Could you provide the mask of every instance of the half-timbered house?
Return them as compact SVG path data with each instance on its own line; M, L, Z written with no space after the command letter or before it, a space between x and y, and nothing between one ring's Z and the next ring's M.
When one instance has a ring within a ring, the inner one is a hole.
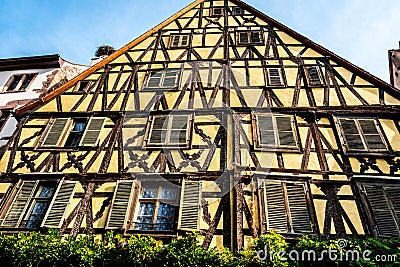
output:
M224 245L233 249L240 249L253 238L272 230L290 237L311 234L333 237L360 235L390 237L399 236L400 196L400 138L399 129L400 91L392 86L239 0L197 0L61 87L40 99L15 111L19 121L18 129L5 147L0 150L1 214L0 230L4 232L34 231L55 228L66 234L100 234L109 229L127 234L149 234L160 239L169 239L198 229L204 236L204 247Z

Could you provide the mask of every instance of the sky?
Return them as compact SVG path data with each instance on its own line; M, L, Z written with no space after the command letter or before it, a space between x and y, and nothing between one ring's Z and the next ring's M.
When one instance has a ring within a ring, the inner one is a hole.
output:
M0 58L6 58L52 54L59 54L68 61L88 65L98 46L105 44L120 48L189 4L193 0L53 0L49 1L37 0L0 0ZM399 49L400 33L399 16L400 0L338 0L332 1L310 0L244 0L249 4L266 14L351 62L384 80L389 82L388 57L388 49Z

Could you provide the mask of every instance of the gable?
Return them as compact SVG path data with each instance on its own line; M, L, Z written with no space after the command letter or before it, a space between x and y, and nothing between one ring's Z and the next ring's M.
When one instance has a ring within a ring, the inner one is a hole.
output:
M241 1L230 0L225 8L224 1L199 1L193 3L90 69L69 83L38 101L18 110L21 113L33 108L40 112L61 112L110 111L203 108L221 107L222 102L232 107L300 107L394 105L400 104L399 91L391 86L251 7ZM160 80L165 78L164 70L175 70L178 74L175 87L148 88L147 84L154 73L160 72ZM279 69L282 83L278 85L270 84L270 68ZM314 84L309 72L310 67L317 67L320 82ZM78 90L80 80L88 81L89 85L83 90ZM228 26L228 31L224 31L224 26Z

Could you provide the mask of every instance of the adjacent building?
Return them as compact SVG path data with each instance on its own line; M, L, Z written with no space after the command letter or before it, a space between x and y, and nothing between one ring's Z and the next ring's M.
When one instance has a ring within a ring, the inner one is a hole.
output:
M11 111L41 97L50 91L60 86L84 70L88 68L87 66L71 63L65 60L58 55L43 55L45 56L24 57L16 58L0 59L0 129L2 129L0 136L0 146L4 145L15 129L17 122L11 115Z
M68 82L37 100L16 110L15 114L20 123L9 141L0 151L1 232L33 231L55 228L72 235L85 234L103 234L107 229L127 234L147 234L167 240L190 231L200 231L204 236L204 247L224 245L233 249L241 249L251 239L272 230L294 238L308 233L331 238L352 235L398 237L400 209L400 135L399 130L400 94L399 90L239 0L198 0Z

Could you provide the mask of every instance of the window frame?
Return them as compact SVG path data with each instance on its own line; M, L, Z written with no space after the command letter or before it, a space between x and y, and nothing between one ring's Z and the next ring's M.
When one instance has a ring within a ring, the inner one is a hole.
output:
M221 17L225 15L225 7L223 6L215 6L210 8L210 16L213 17ZM221 13L216 13L215 10L221 10Z
M178 186L164 182L159 182L155 181L151 182L146 182L142 181L140 184L140 188L135 207L136 207L134 214L133 220L131 224L131 230L138 232L157 232L161 233L170 232L176 232L177 230L178 219L180 198L181 198L181 191ZM159 211L160 204L168 204L173 206L173 210L171 218L171 228L165 230L155 229L157 226L157 221L159 218L158 210ZM139 214L140 208L141 203L154 203L154 210L152 215L143 215ZM151 229L138 229L136 225L147 224L138 221L138 217L147 216L152 217ZM175 198L161 198L162 194L163 188L175 188ZM146 188L157 188L157 193L156 197L147 198L143 197L143 190Z
M146 132L144 137L143 148L148 149L172 148L186 149L190 149L191 145L194 115L190 113L184 113L180 114L170 114L150 115L146 127ZM186 144L176 143L170 143L171 131L174 130L170 127L173 122L170 118L176 116L188 116L187 122L186 133ZM165 133L164 137L165 135L166 143L150 143L150 138L152 137L152 133L155 119L158 117L166 117L168 120L168 128L164 130L161 128Z
M318 64L314 64L310 65L304 65L304 70L307 82L308 87L318 87L325 86L326 84L324 76L322 70L321 66ZM311 76L310 70L313 68L315 68L319 77L318 78L319 82L315 82Z
M231 14L234 16L239 16L244 14L244 9L241 7L237 6L233 6L232 8L231 6ZM237 12L237 10L240 10L240 12Z
M79 92L84 93L88 91L88 89L92 87L96 81L97 80L80 80L75 86L73 91L75 92ZM81 88L81 84L84 83L82 82L87 83L85 87L84 86L82 90Z
M340 140L340 143L344 153L347 155L363 155L361 154L370 155L386 155L394 153L392 149L383 130L378 117L368 117L346 116L333 116L334 123ZM376 129L384 146L387 148L385 149L370 149L368 144L367 139L360 124L359 120L373 120ZM354 149L349 147L345 136L345 132L341 122L341 120L353 120L356 124L359 135L364 147L363 149Z
M7 81L2 92L5 93L19 92L23 92L27 91L27 90L33 82L36 77L37 77L38 73L16 73L12 75L11 75ZM16 77L20 77L17 84L16 83L15 87L10 90L10 86L13 84L14 80ZM31 81L30 79L29 83L24 86L23 86L25 82L30 76Z
M299 235L303 235L306 233L293 230L296 227L294 226L291 208L294 206L290 204L289 195L287 187L288 184L297 185L302 185L304 190L304 199L306 206L308 215L308 219L310 223L310 231L306 234L318 234L319 230L317 221L315 221L316 213L311 191L310 186L309 178L305 177L298 178L292 179L288 176L267 176L258 174L257 176L256 174L257 182L258 200L259 204L260 214L260 227L268 232L271 230L281 234ZM267 212L264 212L268 209L265 205L268 201L267 193L263 186L263 182L267 182L279 185L282 190L282 194L284 202L284 207L286 218L286 231L282 231L275 229L269 229L269 220Z
M163 69L158 71L154 70L152 71L148 71L148 73L145 81L143 85L143 89L147 91L156 90L160 90L177 91L181 83L182 71L181 69ZM173 87L169 86L164 86L165 81L167 72L168 73L172 73L170 72L175 72L176 74L175 79L175 83ZM161 72L160 80L158 86L149 86L149 84L152 78L156 74L160 73Z
M239 46L251 46L264 45L265 41L264 33L262 29L258 29L256 30L238 30L235 32L236 38L236 45ZM257 33L259 36L259 42L252 42L252 35L253 33ZM241 34L247 34L247 42L241 42Z
M172 49L186 48L190 46L190 34L171 34L169 38L169 45L168 47ZM178 44L175 45L175 39L179 37ZM186 43L187 44L182 44L184 43L183 41L185 37L187 38Z
M259 151L276 151L291 152L295 152L302 153L302 149L300 136L297 124L296 116L294 114L292 115L276 113L272 113L252 112L252 124L253 141L255 149ZM287 145L281 145L277 142L279 142L279 134L278 136L279 131L277 125L276 117L290 117L291 121L291 126L294 140L296 144L296 147ZM267 144L262 144L260 139L261 137L260 132L260 128L258 122L258 116L270 116L272 117L274 136L275 145L274 146Z

